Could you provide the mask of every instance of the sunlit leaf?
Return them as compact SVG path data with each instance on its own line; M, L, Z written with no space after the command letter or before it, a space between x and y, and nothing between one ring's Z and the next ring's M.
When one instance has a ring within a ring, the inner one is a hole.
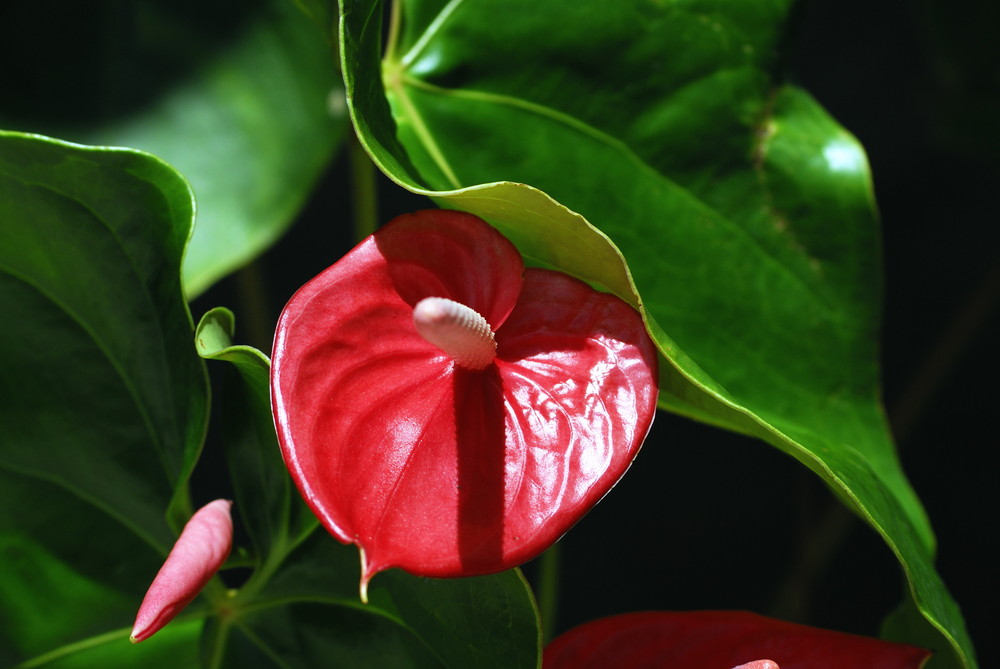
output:
M355 127L373 158L390 177L411 190L483 216L511 238L530 262L567 271L638 304L667 364L661 364L662 406L700 420L762 438L806 464L882 535L900 560L918 605L968 667L975 663L960 613L933 569L934 539L922 507L902 474L879 402L876 338L880 307L878 227L866 160L861 147L804 92L783 82L777 65L790 3L590 3L409 0L395 4L383 61L381 4L346 0L341 3L343 69Z

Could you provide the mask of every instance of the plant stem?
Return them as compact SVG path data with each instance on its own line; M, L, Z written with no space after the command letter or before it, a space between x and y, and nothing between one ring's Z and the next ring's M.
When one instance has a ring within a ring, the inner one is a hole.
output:
M239 270L236 274L237 293L240 307L238 326L242 333L240 339L264 352L270 352L272 342L274 325L268 314L267 282L260 261L253 261Z
M963 301L937 339L900 396L894 401L889 415L898 444L906 442L924 415L947 376L957 365L976 336L980 335L1000 302L1000 262L994 260L975 288Z
M539 573L537 598L540 616L543 646L550 641L554 627L557 615L559 591L560 563L560 546L557 542L543 553L539 562Z
M354 133L350 133L348 146L352 191L352 222L355 242L359 242L366 237L374 232L377 227L378 218L377 203L377 188L375 166L358 139Z

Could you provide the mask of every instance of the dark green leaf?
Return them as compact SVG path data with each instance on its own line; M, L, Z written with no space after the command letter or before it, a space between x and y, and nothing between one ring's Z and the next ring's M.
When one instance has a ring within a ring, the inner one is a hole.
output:
M790 3L590 3L411 0L395 5L384 62L380 63L382 8L377 2L342 1L342 66L359 138L385 173L408 189L483 216L515 241L530 262L559 268L618 294L640 308L664 358L661 383L664 407L726 428L761 437L808 465L848 504L882 534L904 566L918 605L968 667L975 665L960 613L932 568L934 539L922 507L902 473L879 403L876 337L880 307L878 229L867 164L862 148L804 92L777 79L778 51Z
M193 218L191 191L178 174L156 158L135 151L91 149L34 136L0 132L0 312L9 315L0 331L0 574L0 659L16 661L53 651L65 644L105 638L108 631L123 628L123 644L144 590L168 549L189 508L186 481L198 457L205 429L207 393L204 367L191 346L192 322L180 289L180 262ZM164 516L169 507L172 529Z
M540 639L536 611L530 589L517 569L492 576L463 579L423 579L393 570L377 576L369 587L370 604L361 604L358 593L360 566L355 547L342 546L324 532L317 532L296 549L276 576L258 592L244 591L232 603L242 611L229 630L233 633L225 644L229 666L270 666L265 658L282 658L277 667L316 667L317 659L334 666L439 667L538 667L540 660Z
M244 264L273 243L295 217L345 131L345 108L329 33L322 30L288 0L263 0L209 5L168 0L134 3L105 1L78 8L25 4L5 26L4 40L18 71L10 103L0 113L0 126L49 134L85 143L133 147L154 153L175 166L191 182L198 201L198 223L184 260L184 284L189 297L198 294L222 276ZM53 64L53 53L63 60Z

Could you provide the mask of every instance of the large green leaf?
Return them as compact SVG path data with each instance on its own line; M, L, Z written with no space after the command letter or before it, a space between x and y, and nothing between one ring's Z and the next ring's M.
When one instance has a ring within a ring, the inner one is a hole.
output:
M780 82L775 71L790 1L742 3L546 2L475 0L408 0L395 6L383 61L381 3L341 1L343 69L352 116L361 140L382 170L406 188L487 218L513 240L531 262L561 269L616 293L640 308L667 364L661 365L664 408L762 438L805 463L884 537L906 571L913 597L928 622L941 631L941 658L949 643L963 665L974 666L973 652L959 612L933 568L934 538L922 508L901 471L879 402L876 338L880 305L878 225L863 149L803 91Z
M47 5L25 3L5 26L4 45L10 52L7 68L17 68L10 99L0 112L0 126L62 137L83 143L133 147L154 153L175 166L192 184L198 203L198 224L184 260L184 284L189 297L198 294L222 276L243 265L275 241L295 217L344 133L346 113L329 34L312 23L290 0L261 0L245 3L203 3L166 0L124 3L107 0L79 8L63 7L56 13Z
M136 151L94 149L27 135L0 132L0 313L6 314L0 340L0 574L0 660L6 665L94 637L117 641L127 650L128 631L142 594L173 541L176 527L188 511L187 479L200 452L206 424L207 387L203 365L191 346L192 322L180 288L180 263L192 224L193 200L186 182L159 159Z

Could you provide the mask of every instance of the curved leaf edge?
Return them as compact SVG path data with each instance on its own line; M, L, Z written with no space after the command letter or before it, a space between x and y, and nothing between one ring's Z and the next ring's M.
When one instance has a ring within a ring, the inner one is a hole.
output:
M373 140L364 132L359 113L354 104L354 82L346 46L343 0L337 0L340 4L340 55L351 122L358 140L376 166L395 184L413 193L482 217L509 237L522 252L529 264L558 269L589 283L596 288L611 292L639 310L657 348L667 364L660 366L661 390L659 408L748 436L757 437L793 457L817 474L846 506L877 531L898 560L907 580L909 595L929 624L943 636L964 667L973 669L978 665L965 648L973 648L962 624L957 635L948 629L929 608L930 604L915 591L914 566L903 555L882 524L877 522L846 485L825 463L783 431L740 404L680 349L645 309L624 256L610 238L579 214L530 184L507 181L493 182L450 190L432 190L397 176L380 157ZM516 193L535 206L532 213L549 221L567 221L583 237L598 241L596 247L615 258L615 272L601 280L569 267L552 263L525 250L515 227L505 224L499 212L509 213L515 209L528 209L511 198L501 197L505 191ZM925 526L912 528L928 548L934 546L934 538L928 521ZM703 409L713 403L717 412L721 407L724 418ZM710 386L695 379L699 373L714 385ZM475 206L475 201L491 201L491 207ZM926 558L929 567L933 556L928 554ZM920 512L926 520L926 512L919 506Z
M263 373L265 379L269 375L270 360L266 354L251 346L234 344L232 338L235 332L235 315L227 307L216 307L203 314L195 330L194 344L202 359L228 362L233 365L245 384L251 385L253 373ZM265 555L257 555L253 562L255 571L239 591L240 600L251 598L262 588L290 554L319 527L319 521L311 513L301 527L293 527L292 516L293 503L298 496L289 478L288 485L289 494L284 497L278 532L270 551ZM278 453L278 447L275 442L274 447Z
M638 309L665 364L660 365L660 409L744 435L758 438L796 459L819 476L845 505L878 532L897 559L906 576L910 595L928 622L946 639L965 667L974 668L976 663L965 650L972 642L964 643L941 622L915 590L912 563L902 553L883 525L874 518L845 483L826 463L779 428L740 404L717 383L710 387L697 379L696 374L712 379L675 344L643 306L623 256L611 240L582 216L559 203L543 192L529 185L512 182L497 182L448 191L433 191L413 186L395 177L380 164L363 137L358 137L372 159L391 180L409 191L481 216L513 239L516 235L501 221L482 213L482 209L472 206L463 206L463 199L473 195L488 194L495 189L513 188L527 194L538 202L542 211L548 209L554 214L563 214L578 220L580 228L605 242L621 262L620 282L628 287L628 293L609 290ZM597 282L587 276L574 275L599 289L607 289L617 281ZM551 266L539 258L528 255L526 259L530 265ZM930 544L933 536L921 535ZM929 565L932 558L929 552L926 558ZM913 528L918 535L922 528ZM713 404L715 412L707 410Z
M201 358L213 360L230 360L234 357L246 356L256 364L265 368L270 368L270 360L266 354L251 346L234 344L232 338L235 332L235 315L231 310L225 307L215 307L204 313L195 327L195 335L194 339L196 350Z
M137 157L144 161L167 180L174 182L172 187L183 193L190 207L191 217L183 241L178 268L178 285L182 286L181 270L189 243L193 235L197 210L195 197L191 185L172 165L154 154L134 148L99 145L86 145L36 133L0 129L0 138L7 137L27 140L86 154L117 154ZM208 422L206 418L199 427L200 433L193 441L197 443L197 447L187 446L191 450L185 467L179 472L174 492L165 513L168 524L176 535L193 512L188 489L188 483L200 456L208 430ZM194 323L188 304L184 300L184 311L189 329L193 329ZM202 382L207 391L209 382L206 368L202 363L201 368ZM169 547L150 543L165 555ZM144 533L136 532L140 536L145 537Z

